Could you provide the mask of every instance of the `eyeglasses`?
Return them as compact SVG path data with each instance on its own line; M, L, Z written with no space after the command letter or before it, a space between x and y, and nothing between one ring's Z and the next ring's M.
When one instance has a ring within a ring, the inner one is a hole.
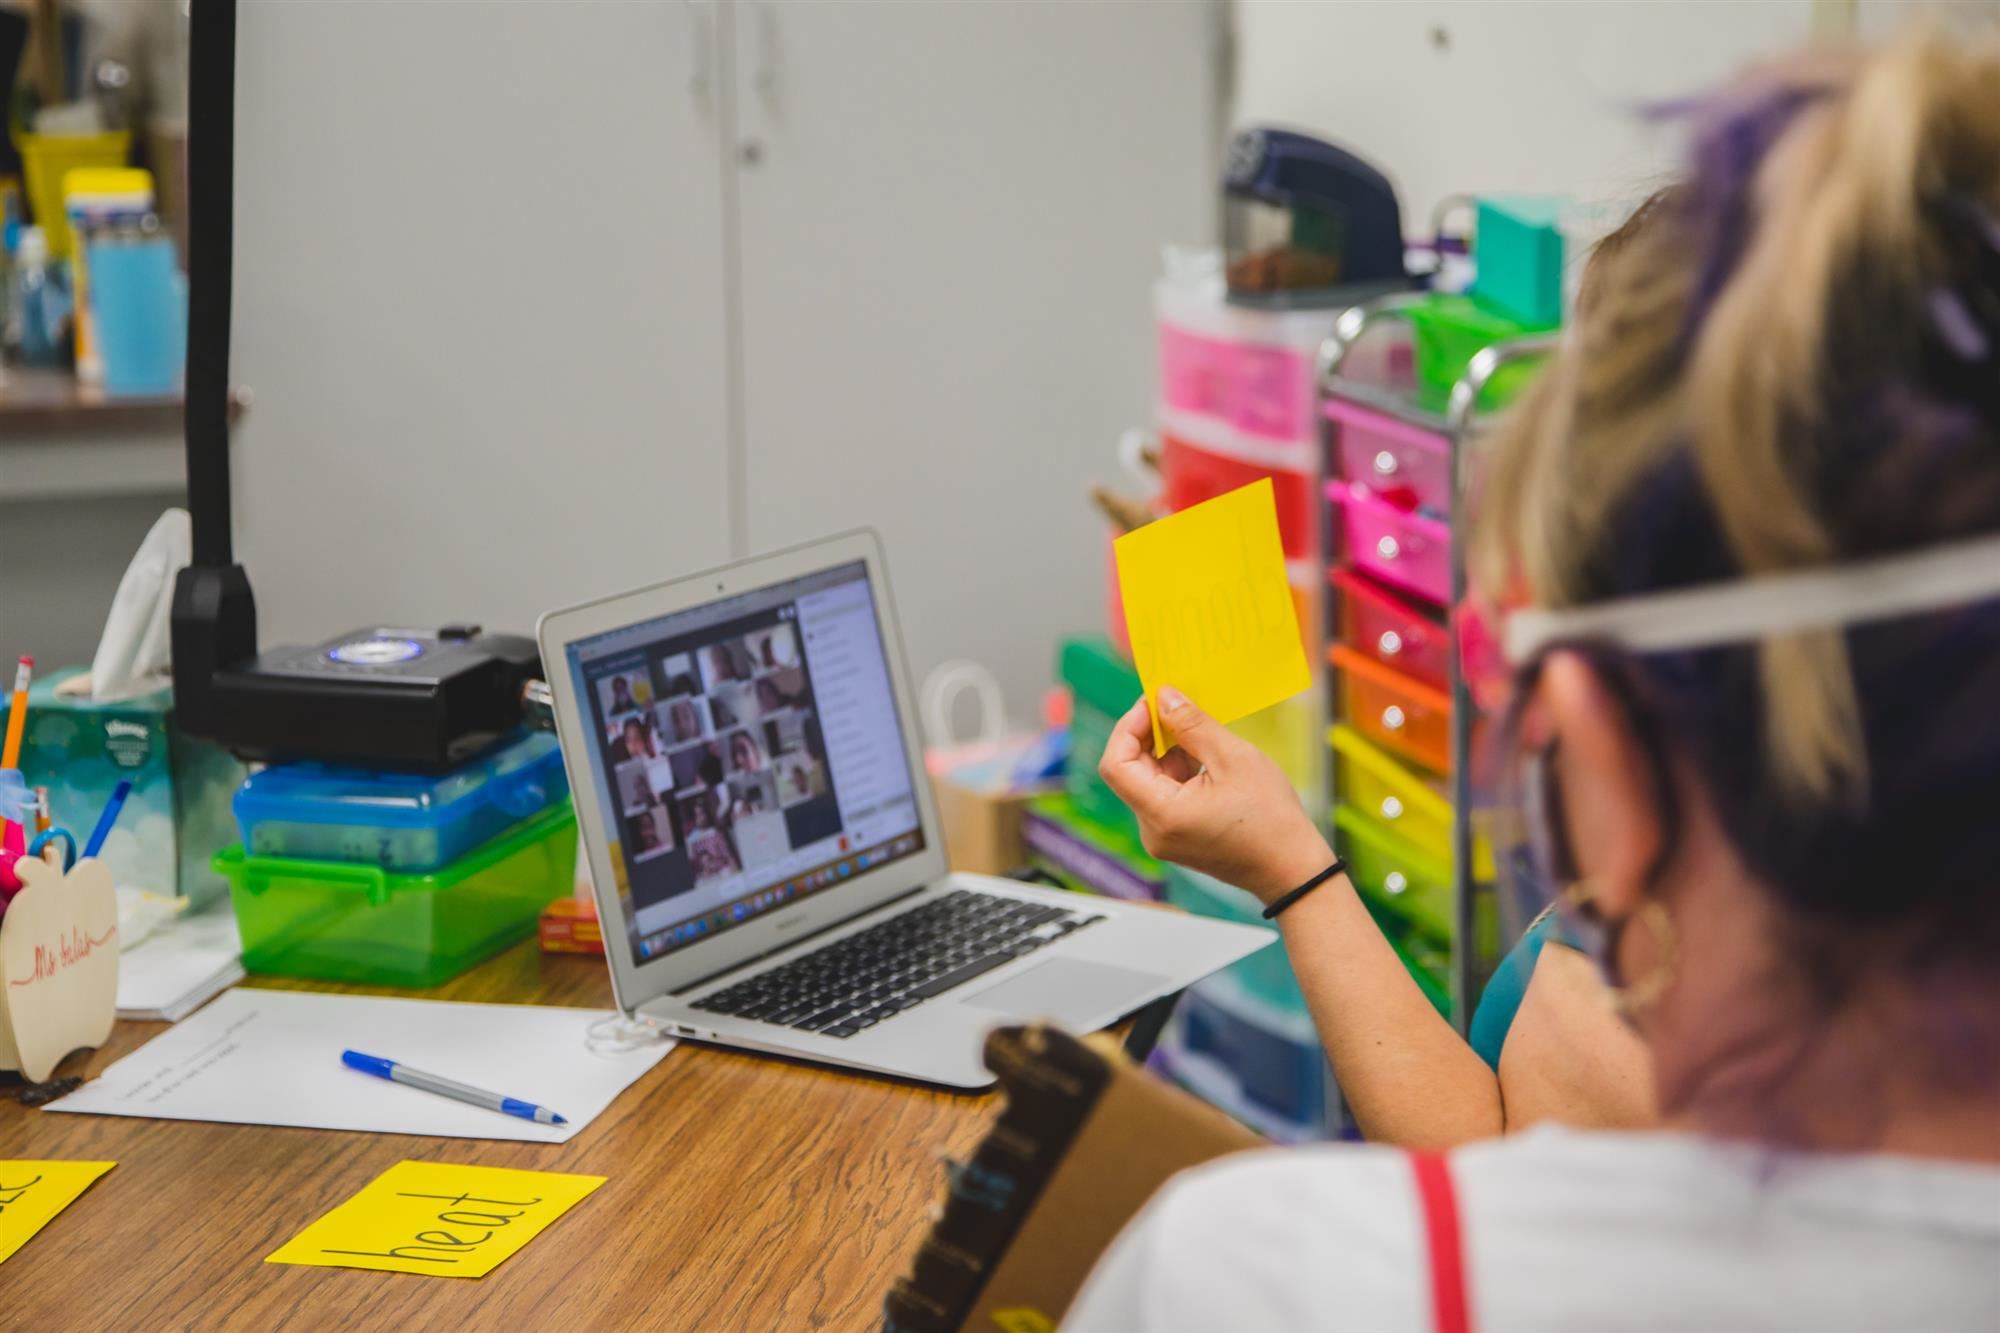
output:
M1454 612L1462 675L1482 710L1493 711L1506 698L1519 668L1561 643L1593 643L1648 653L1750 643L1794 633L1839 628L2000 598L2000 535L1941 544L1916 552L1645 594L1574 607L1547 609L1520 607L1493 610L1470 596Z

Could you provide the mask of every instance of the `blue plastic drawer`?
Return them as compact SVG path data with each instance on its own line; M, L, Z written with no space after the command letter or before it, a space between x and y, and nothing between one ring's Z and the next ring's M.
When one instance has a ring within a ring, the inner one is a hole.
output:
M1323 1049L1309 1017L1260 1002L1227 973L1209 977L1184 993L1160 1039L1152 1064L1162 1073L1268 1137L1288 1141L1327 1137L1335 1121L1334 1095Z
M252 776L236 793L233 808L248 855L357 863L408 873L424 873L442 869L477 847L568 797L568 786L556 738L548 732L527 733L446 775L402 774L307 763L274 766Z

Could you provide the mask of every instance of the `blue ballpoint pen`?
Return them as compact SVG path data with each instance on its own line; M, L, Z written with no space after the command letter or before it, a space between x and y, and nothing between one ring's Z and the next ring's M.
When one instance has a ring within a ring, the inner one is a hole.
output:
M345 1050L340 1058L347 1067L379 1078L539 1123L554 1125L566 1125L566 1118L541 1106L480 1089L438 1076L422 1072L388 1059Z
M131 781L120 781L115 788L113 794L101 815L82 853L84 858L94 858L99 854L132 789Z

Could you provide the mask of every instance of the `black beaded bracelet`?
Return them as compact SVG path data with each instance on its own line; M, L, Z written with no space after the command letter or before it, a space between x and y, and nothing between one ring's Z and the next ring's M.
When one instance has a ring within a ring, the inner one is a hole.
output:
M1291 906L1328 880L1346 871L1347 863L1337 856L1332 864L1299 886L1288 892L1263 909L1262 916L1267 920L1275 919L1280 913Z

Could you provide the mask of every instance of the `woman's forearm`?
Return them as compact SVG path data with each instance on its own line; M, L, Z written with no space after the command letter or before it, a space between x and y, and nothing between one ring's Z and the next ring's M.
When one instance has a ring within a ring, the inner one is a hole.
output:
M1413 1147L1444 1147L1501 1134L1505 1124L1498 1079L1458 1032L1440 1015L1411 976L1344 875L1285 909L1279 920L1288 954L1343 1095L1361 1131L1371 1140Z

